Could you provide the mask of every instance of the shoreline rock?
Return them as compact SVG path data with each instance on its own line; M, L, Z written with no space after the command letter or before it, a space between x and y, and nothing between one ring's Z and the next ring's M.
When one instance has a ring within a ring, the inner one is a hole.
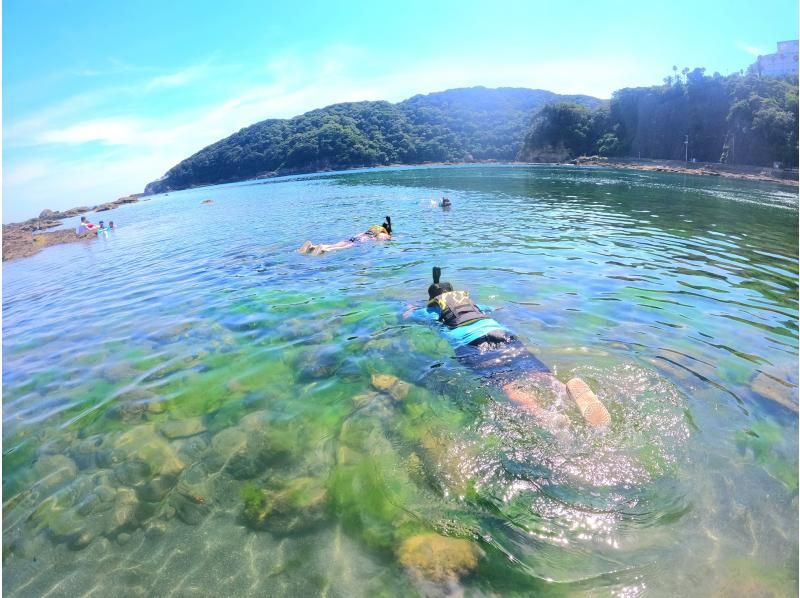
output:
M8 261L33 255L46 247L79 241L94 239L96 234L88 232L78 236L74 229L44 232L44 229L60 226L63 219L86 213L91 211L98 212L107 211L126 204L139 202L143 194L133 194L118 199L114 201L98 205L91 208L86 206L78 207L63 211L43 210L37 218L32 218L22 222L3 225L2 261Z
M566 163L570 165L581 166L598 166L611 168L710 176L776 183L798 187L798 178L782 178L774 175L770 167L732 166L723 164L703 163L689 163L664 160L653 160L617 159L594 156L581 156Z

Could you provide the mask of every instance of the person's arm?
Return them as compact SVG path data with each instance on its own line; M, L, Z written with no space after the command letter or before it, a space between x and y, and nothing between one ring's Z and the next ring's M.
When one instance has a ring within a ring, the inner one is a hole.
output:
M425 306L420 307L414 304L408 304L403 315L404 319L412 319L418 321L438 321L440 315L434 310L429 309Z

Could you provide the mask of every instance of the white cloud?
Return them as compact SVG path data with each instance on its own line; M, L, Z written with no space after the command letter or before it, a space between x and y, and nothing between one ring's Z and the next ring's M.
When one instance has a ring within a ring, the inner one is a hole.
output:
M268 118L286 118L337 102L383 99L396 102L416 94L477 85L539 88L564 93L609 97L614 89L631 85L653 84L652 73L633 59L604 56L559 60L518 60L500 65L487 60L431 60L411 68L392 68L357 48L335 45L310 58L301 58L297 52L287 52L266 62L261 81L229 83L230 96L215 103L192 106L169 115L144 118L141 104L120 105L120 94L130 92L136 101L158 106L159 94L178 86L186 86L182 92L191 99L191 84L206 86L212 73L206 62L173 73L152 77L139 86L100 89L75 96L6 126L4 133L6 147L26 147L29 152L57 148L64 157L57 163L43 166L41 160L8 165L4 185L5 204L35 197L56 209L111 200L132 192L141 191L146 183L159 177L180 160L243 127ZM117 148L112 154L102 148ZM94 151L93 158L83 157Z
M6 167L3 179L4 184L14 187L20 187L37 180L46 177L50 171L50 167L48 162L43 160L34 160L11 167Z
M162 88L183 86L191 82L204 76L208 69L208 63L204 64L191 66L179 71L172 73L155 77L143 85L145 91L150 91Z
M736 45L739 49L754 57L757 57L761 55L765 55L770 52L758 47L752 46L742 42L737 42Z
M131 119L104 119L79 123L60 129L49 130L42 132L39 138L41 143L52 143L79 144L97 141L113 145L128 145L136 139L136 123Z

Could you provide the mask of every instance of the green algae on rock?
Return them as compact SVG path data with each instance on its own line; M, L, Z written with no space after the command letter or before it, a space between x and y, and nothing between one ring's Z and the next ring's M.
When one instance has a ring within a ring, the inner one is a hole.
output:
M445 581L455 579L471 572L477 567L479 552L476 546L470 540L451 538L432 533L411 536L401 543L397 550L397 556L400 563L408 570L432 581Z
M326 510L327 491L323 483L316 478L300 477L283 482L270 481L267 488L260 488L251 481L242 487L241 495L244 503L243 515L247 524L254 529L265 530L278 534L287 534L296 533L314 528L325 520Z

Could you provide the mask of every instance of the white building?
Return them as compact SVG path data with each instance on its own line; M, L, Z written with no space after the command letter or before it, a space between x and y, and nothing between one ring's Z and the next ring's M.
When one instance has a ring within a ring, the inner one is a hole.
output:
M775 76L798 75L798 40L793 40L789 41L777 42L777 52L773 54L759 55L756 63L751 66L752 70L762 76Z

